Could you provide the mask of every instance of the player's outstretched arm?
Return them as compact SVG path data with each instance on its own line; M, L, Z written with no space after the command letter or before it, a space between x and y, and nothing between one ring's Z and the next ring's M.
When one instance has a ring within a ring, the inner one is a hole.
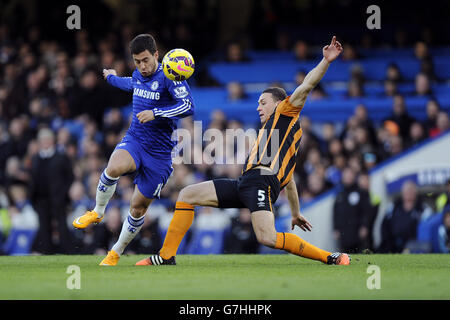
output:
M296 88L296 89L290 97L289 101L292 105L297 106L303 106L309 92L318 84L325 74L331 62L335 60L340 54L343 50L342 45L337 41L335 36L332 37L331 43L323 48L323 58L318 65L307 74L302 84Z
M303 231L311 231L312 226L300 213L300 207L297 189L293 176L287 185L285 189L288 200L291 210L292 217L292 221L291 225L293 230L296 225L300 227Z
M130 77L118 77L116 71L113 69L103 69L103 76L106 81L110 84L122 90L131 92L133 89L132 82L132 78Z

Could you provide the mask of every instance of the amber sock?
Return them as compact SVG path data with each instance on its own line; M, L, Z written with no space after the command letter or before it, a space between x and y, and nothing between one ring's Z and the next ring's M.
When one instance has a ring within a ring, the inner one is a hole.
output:
M184 202L178 201L176 204L174 214L170 224L162 247L159 254L163 259L168 259L176 255L179 246L184 236L190 227L193 221L194 217L194 206Z
M332 253L321 249L307 242L296 235L291 233L284 233L278 232L277 236L275 248L283 250L296 255L315 260L321 261L327 264L327 257Z

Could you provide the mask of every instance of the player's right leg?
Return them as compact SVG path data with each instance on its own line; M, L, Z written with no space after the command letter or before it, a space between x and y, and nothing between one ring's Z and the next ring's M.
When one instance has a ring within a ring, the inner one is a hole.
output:
M280 189L277 177L274 175L262 174L264 172L253 168L250 172L244 175L239 186L239 193L243 203L250 210L253 228L258 241L262 244L269 247L283 250L296 255L330 264L349 264L349 257L345 254L338 254L334 255L330 252L321 249L309 243L292 233L277 232L275 228L273 206L278 197Z
M252 212L252 223L258 242L268 247L283 250L292 254L306 258L319 261L328 264L347 265L350 263L350 259L348 255L344 253L332 253L321 249L309 243L298 236L292 233L276 232L274 221L274 214L270 211L260 210Z
M73 226L79 229L83 229L93 223L98 223L102 221L106 206L116 190L117 183L121 175L135 171L136 167L135 161L128 151L124 149L116 149L112 154L109 160L107 167L102 174L96 192L96 206L92 211L88 211L83 215L73 221Z
M174 214L168 229L166 235L163 245L158 255L154 255L140 261L135 265L154 265L175 264L175 256L182 240L192 224L194 217L194 206L205 206L218 207L218 200L215 187L213 181L207 181L200 183L187 186L181 190L176 203Z

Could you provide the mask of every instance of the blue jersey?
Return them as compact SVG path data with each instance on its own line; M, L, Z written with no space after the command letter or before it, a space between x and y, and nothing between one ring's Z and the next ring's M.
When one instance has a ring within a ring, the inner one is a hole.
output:
M177 127L176 123L178 119L194 114L194 105L190 89L186 81L170 81L164 74L160 63L155 73L148 77L143 77L137 69L133 72L132 77L120 77L112 75L107 75L107 82L112 85L126 91L133 92L133 96L132 121L127 133L137 140L143 149L156 158L167 159L171 158L171 154L172 150L177 143L176 139L172 139L172 134ZM155 119L145 123L140 123L137 118L137 114L145 110L153 110Z

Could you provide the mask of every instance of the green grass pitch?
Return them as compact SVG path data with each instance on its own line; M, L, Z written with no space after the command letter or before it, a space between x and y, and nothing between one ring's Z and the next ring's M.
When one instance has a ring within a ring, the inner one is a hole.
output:
M450 299L450 255L352 255L352 264L348 266L328 266L319 262L284 254L278 255L177 255L177 265L154 267L134 266L135 262L145 257L140 255L123 256L117 267L101 267L97 265L103 257L90 255L66 256L0 256L0 299L39 299L43 300L64 299L111 299L204 300L252 300L357 299L369 300L376 299L394 299L398 300L411 299ZM67 281L70 276L67 272L69 265L77 265L80 269L80 289L67 289ZM368 268L371 264L379 267L381 288L369 290L367 286L367 279L375 274L368 273Z

